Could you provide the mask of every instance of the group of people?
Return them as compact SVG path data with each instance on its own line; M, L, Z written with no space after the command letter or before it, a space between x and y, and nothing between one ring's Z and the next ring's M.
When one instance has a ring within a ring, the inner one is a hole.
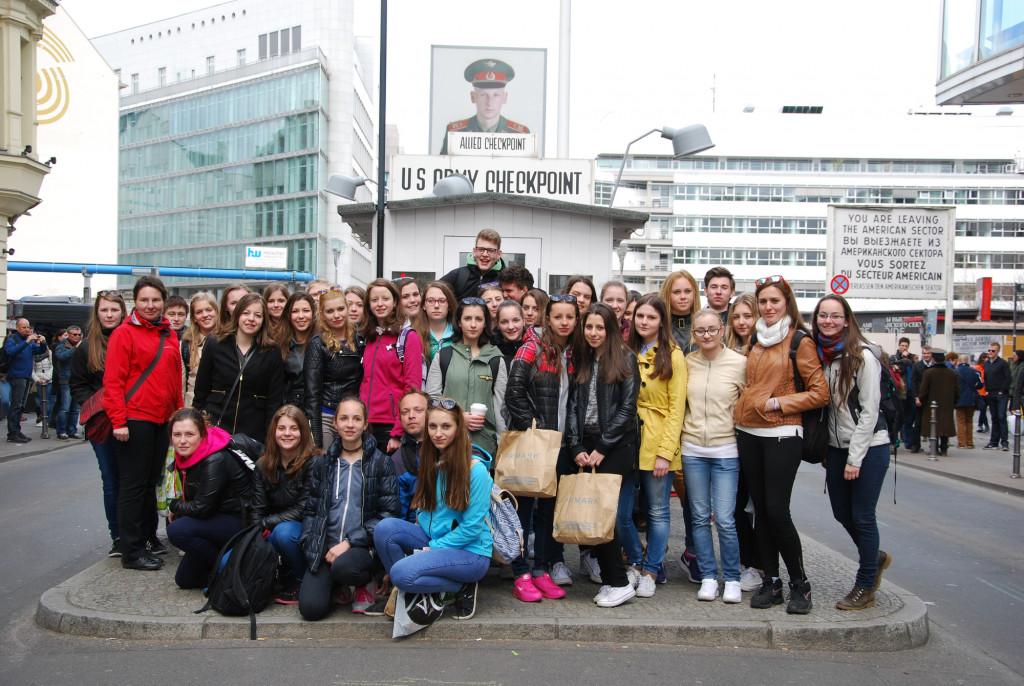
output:
M57 330L48 346L44 336L35 332L27 318L17 318L14 332L9 332L2 349L4 359L0 369L0 396L2 400L3 414L8 426L7 442L23 444L33 440L22 431L23 414L33 386L35 390L37 428L47 424L41 433L42 438L49 438L49 429L54 429L59 440L79 439L78 426L79 406L72 401L69 384L70 376L70 361L76 347L82 340L82 329L75 325Z
M958 449L974 449L974 433L989 433L989 441L981 447L987 450L1009 450L1009 435L1008 412L1019 413L1024 395L1024 376L1019 372L1024 366L1024 350L1014 350L1012 364L1000 356L1001 346L997 341L990 342L987 352L980 353L972 365L970 355L923 346L920 358L909 353L909 338L900 338L897 352L888 360L895 374L900 375L905 408L902 434L904 442L914 454L922 450L921 439L931 438L932 404L936 406L934 419L938 456L947 455L950 437L956 436ZM976 411L978 415L977 428L973 424Z
M480 231L469 263L425 285L408 278L374 280L364 289L312 281L304 292L273 283L260 294L239 283L226 286L219 298L200 292L185 303L153 276L138 279L131 313L117 290L98 293L84 339L71 358L70 388L100 465L111 551L128 570L159 570L166 547L158 537L157 485L171 478L166 537L184 554L175 577L181 588L203 588L225 542L251 522L262 527L281 556L279 603L297 604L304 619L320 619L337 603L370 615L385 612L384 584L425 596L453 593L455 619L473 617L478 583L490 566L492 535L487 521L494 457L503 431L538 427L563 433L556 471L563 476L584 467L622 476L614 538L580 552L580 574L601 586L593 601L604 608L651 596L665 579L673 490L681 501L686 539L678 562L702 601L740 602L746 590L755 609L786 603L787 613L811 611L811 588L789 506L802 448L802 413L829 406L826 481L834 517L846 528L858 550L859 566L853 588L836 606L849 611L869 607L892 557L880 549L875 507L889 462L889 435L879 410L884 354L864 338L846 300L832 294L818 301L807 328L790 285L780 274L757 280L755 292L736 295L733 276L720 266L705 274L703 290L686 270L671 273L658 293L642 295L613 280L598 289L587 276L573 276L557 294L536 289L528 269L503 263L498 233ZM519 520L533 544L502 571L520 602L562 598L573 579L553 532L554 498L518 498ZM789 595L784 594L780 555L788 573ZM712 527L719 533L719 558L714 553Z

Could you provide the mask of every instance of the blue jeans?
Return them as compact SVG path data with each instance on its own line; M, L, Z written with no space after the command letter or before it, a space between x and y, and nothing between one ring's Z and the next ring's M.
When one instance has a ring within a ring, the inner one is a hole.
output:
M15 379L8 378L11 389L11 397L9 410L7 414L8 436L15 436L21 434L21 417L26 397L28 385L28 379L23 378Z
M112 540L116 540L120 537L118 521L118 504L119 474L115 448L115 439L111 438L102 444L90 440L96 457L101 475L104 509L110 535Z
M0 413L3 417L7 417L10 408L11 394L11 387L8 381L4 380L0 382Z
M986 395L986 399L991 416L991 431L989 444L1007 446L1008 444L1008 425L1007 418L1008 394L1003 392L990 392Z
M58 384L60 403L56 419L56 427L58 434L65 434L70 436L74 436L78 434L78 421L80 413L80 405L72 401L70 392L70 388L68 384Z
M639 478L646 494L647 504L647 554L644 558L639 536L632 518L635 489L627 486L633 482L630 476L623 477L624 484L621 489L617 517L616 531L626 552L628 564L639 565L643 558L643 570L656 574L664 560L665 551L668 543L670 524L670 502L673 474L670 470L664 477L654 477L651 470L638 470Z
M855 583L858 587L870 589L874 586L877 570L879 543L879 535L876 517L876 506L889 464L890 446L886 444L869 448L862 462L858 478L846 481L844 474L848 450L830 447L827 454L826 482L834 517L847 530L858 549L859 565Z
M302 579L307 568L305 556L299 541L302 530L302 521L287 521L278 523L271 532L269 541L278 553L296 579Z
M693 536L698 565L703 579L717 579L718 571L714 550L711 528L711 516L713 511L719 540L723 577L724 581L739 581L739 544L736 532L734 515L739 474L739 458L706 458L683 455L683 466L686 482L687 497L690 503L693 521Z
M917 409L915 399L908 393L903 402L903 411L904 415L902 427L902 444L908 449L917 445L918 443L917 431L915 425L915 418Z
M429 545L430 539L419 525L396 518L385 518L378 523L374 532L374 546L393 584L404 591L414 593L458 592L464 584L479 581L487 573L491 558L460 549L437 548L414 554L414 550L421 549Z

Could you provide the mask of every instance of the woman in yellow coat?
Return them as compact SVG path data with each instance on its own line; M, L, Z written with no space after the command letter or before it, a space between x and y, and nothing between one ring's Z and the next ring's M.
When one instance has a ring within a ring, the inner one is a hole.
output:
M674 343L665 302L657 294L650 294L640 299L634 311L633 326L630 333L629 346L638 356L641 380L638 402L638 414L641 425L641 438L638 476L645 491L647 504L647 554L644 559L638 533L632 519L634 488L622 488L618 511L617 531L632 567L639 567L643 558L641 573L630 570L629 575L637 580L636 594L640 597L654 596L656 577L663 563L668 540L670 523L670 498L674 471L681 469L680 439L686 403L687 370L683 351Z

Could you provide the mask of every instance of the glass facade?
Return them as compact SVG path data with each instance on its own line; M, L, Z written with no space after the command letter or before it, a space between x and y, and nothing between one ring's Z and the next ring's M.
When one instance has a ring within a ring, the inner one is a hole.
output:
M1008 0L945 0L943 4L941 61L940 78L944 79L981 61L1024 44L1024 4Z
M708 170L856 174L977 174L1014 173L1013 164L1003 160L966 160L962 161L847 159L791 159L695 157L677 160L667 157L631 157L627 160L626 169L643 170ZM597 166L601 168L619 169L621 157L610 156L597 158ZM626 187L625 180L620 187Z
M213 89L122 112L120 120L118 253L121 264L244 269L244 246L265 244L288 248L288 270L317 272L317 239L326 226L318 193L326 166L324 149L327 137L327 81L318 64L295 71Z

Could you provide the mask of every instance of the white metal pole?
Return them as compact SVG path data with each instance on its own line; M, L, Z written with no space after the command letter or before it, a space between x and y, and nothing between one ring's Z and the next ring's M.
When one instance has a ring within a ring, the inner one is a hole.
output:
M559 62L558 101L557 128L557 158L567 159L569 155L570 63L571 33L571 0L560 0Z

